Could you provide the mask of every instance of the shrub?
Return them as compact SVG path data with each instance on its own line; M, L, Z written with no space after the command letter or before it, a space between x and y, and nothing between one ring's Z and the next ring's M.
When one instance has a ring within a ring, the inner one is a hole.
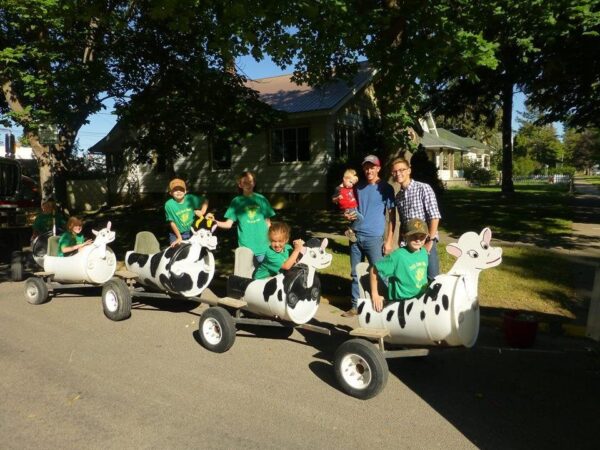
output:
M529 158L525 157L516 157L513 161L513 176L526 176L534 173L537 168L538 168L538 164L533 160Z
M549 168L548 171L548 175L556 175L554 174L563 175L569 175L573 178L577 170L573 167L569 166L563 166L561 167L557 167Z
M474 184L479 185L489 185L494 178L492 172L484 168L477 168L471 173L471 178L467 180Z

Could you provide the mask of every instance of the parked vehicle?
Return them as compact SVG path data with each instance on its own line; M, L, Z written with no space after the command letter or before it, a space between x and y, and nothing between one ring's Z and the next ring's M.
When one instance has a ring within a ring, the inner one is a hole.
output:
M23 246L28 245L31 234L31 225L39 208L40 202L40 197L37 185L33 179L23 176L20 165L17 160L6 158L0 158L0 258L12 257L14 251L20 251Z

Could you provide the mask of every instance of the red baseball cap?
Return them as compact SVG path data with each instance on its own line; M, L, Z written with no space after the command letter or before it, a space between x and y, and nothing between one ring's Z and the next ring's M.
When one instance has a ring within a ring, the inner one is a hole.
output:
M365 163L370 163L376 166L379 166L380 168L381 164L380 161L378 157L374 155L367 155L364 159L362 163L362 165L367 164Z

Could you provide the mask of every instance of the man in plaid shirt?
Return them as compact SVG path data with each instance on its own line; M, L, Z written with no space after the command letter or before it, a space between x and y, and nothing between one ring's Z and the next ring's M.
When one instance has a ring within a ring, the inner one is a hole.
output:
M438 228L441 217L434 191L428 184L416 181L411 178L411 169L408 161L402 158L398 158L392 162L391 168L393 176L396 182L400 184L400 189L396 196L396 205L401 223L400 236L404 235L409 220L415 218L419 218L427 223L429 235L424 246L429 255L428 270L428 278L431 280L439 274L439 261L437 253L437 242L439 241Z

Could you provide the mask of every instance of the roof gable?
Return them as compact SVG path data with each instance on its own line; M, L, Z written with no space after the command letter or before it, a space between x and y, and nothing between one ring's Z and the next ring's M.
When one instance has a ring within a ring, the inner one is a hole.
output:
M290 74L247 81L246 86L257 91L262 101L279 111L290 113L336 110L348 101L372 79L374 72L366 62L360 64L357 73L350 82L343 80L334 81L318 87L309 86L305 84L299 85L293 82Z

